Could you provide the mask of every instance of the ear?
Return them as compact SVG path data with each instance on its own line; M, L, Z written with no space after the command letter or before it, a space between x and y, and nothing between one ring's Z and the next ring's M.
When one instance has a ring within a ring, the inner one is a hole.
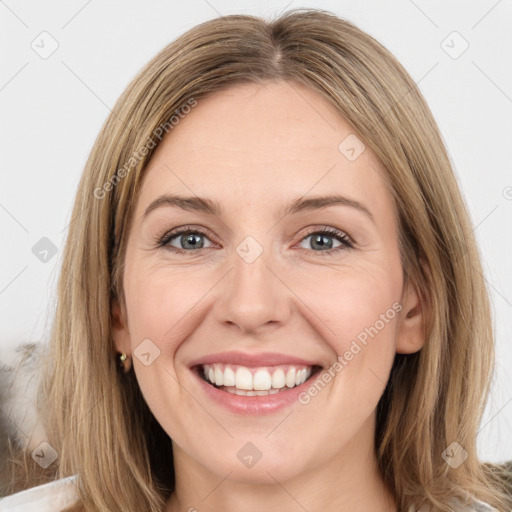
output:
M426 305L418 291L408 279L404 287L402 298L402 314L400 318L396 338L396 352L402 354L409 354L417 352L424 346L425 341L425 327ZM421 262L424 270L428 273L428 266L423 262Z
M112 327L112 336L115 348L119 352L129 354L131 353L131 348L130 337L126 317L126 313L119 303L118 299L114 299L112 303L111 313Z

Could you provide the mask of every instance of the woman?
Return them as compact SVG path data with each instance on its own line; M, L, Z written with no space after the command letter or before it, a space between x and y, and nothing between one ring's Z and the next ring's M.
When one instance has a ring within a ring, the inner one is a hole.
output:
M152 511L275 510L392 511L509 510L512 505L502 468L477 461L476 436L492 373L493 343L489 305L471 225L436 123L410 76L384 47L352 24L321 10L294 10L271 22L248 16L227 16L198 25L167 47L146 66L121 97L95 143L78 189L59 285L58 307L47 362L41 410L47 426L48 444L59 456L43 473L52 484L50 496L65 496L66 510Z

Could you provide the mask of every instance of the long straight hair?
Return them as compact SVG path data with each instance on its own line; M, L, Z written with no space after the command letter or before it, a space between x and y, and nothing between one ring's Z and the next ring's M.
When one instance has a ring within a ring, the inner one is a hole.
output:
M160 512L174 487L171 441L145 404L133 371L125 375L116 363L111 333L111 305L114 298L124 303L123 264L135 204L147 164L163 130L170 133L182 110L209 95L239 84L278 81L305 85L327 100L385 165L398 220L404 276L419 291L426 308L426 342L420 353L396 356L387 387L378 405L375 449L382 477L402 510L427 503L431 511L448 511L451 498L472 495L504 511L512 508L512 499L506 495L499 466L478 462L476 438L492 375L494 358L493 335L489 301L470 220L435 120L413 79L385 47L351 23L323 10L294 9L271 21L248 15L232 15L201 23L168 45L146 65L125 90L99 133L80 181L66 243L58 288L58 299L41 389L41 414L47 426L48 440L60 457L42 476L25 457L22 484L24 488L43 481L79 474L80 501L68 510L130 510ZM467 460L455 470L441 456L450 443L457 442L467 453Z

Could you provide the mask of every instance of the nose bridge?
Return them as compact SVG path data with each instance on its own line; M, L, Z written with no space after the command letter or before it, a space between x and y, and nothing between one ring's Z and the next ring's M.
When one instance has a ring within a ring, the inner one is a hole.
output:
M221 297L216 303L216 315L219 321L226 323L235 324L243 331L255 331L267 324L284 322L289 314L290 298L286 288L274 274L271 269L273 257L270 243L265 243L265 247L254 236L248 236L234 248L229 264L231 268L230 276L225 282ZM258 237L262 242L270 240L270 234Z

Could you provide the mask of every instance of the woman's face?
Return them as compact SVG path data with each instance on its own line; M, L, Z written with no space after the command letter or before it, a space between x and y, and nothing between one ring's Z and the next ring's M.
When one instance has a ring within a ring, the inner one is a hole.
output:
M415 291L404 289L396 220L391 196L385 184L385 170L370 149L357 139L349 125L316 93L298 84L270 82L260 85L240 85L202 99L161 142L147 168L127 246L124 279L126 310L114 305L114 338L117 349L131 355L138 383L153 414L172 439L176 466L207 474L247 482L280 482L317 468L352 464L353 468L372 457L376 407L386 385L396 352L413 352L421 348L421 316ZM218 385L205 381L204 374Z

